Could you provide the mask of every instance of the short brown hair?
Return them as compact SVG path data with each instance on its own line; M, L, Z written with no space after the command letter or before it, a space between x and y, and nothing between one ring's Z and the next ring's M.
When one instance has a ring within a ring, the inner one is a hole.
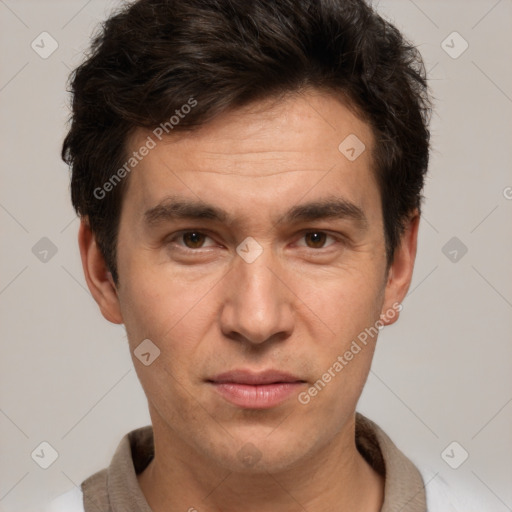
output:
M125 7L106 21L93 41L89 56L73 73L71 78L72 108L71 126L63 144L62 157L72 168L71 192L73 205L78 214L87 218L114 279L117 284L116 245L125 179L99 199L94 191L110 180L126 161L128 136L138 127L154 128L168 121L176 110L193 98L197 104L172 129L192 130L224 112L257 100L313 87L346 97L373 129L376 141L374 164L382 201L387 260L391 262L407 218L414 209L420 209L421 194L428 165L430 103L424 67L420 54L393 25L381 18L364 0L140 0Z

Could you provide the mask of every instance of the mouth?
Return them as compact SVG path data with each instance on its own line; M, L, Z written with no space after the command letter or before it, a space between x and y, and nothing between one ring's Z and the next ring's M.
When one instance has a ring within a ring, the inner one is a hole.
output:
M216 376L206 381L219 394L226 400L237 407L248 409L266 409L277 406L298 392L306 384L305 380L291 374L273 370L269 370L257 373L246 370L234 370Z

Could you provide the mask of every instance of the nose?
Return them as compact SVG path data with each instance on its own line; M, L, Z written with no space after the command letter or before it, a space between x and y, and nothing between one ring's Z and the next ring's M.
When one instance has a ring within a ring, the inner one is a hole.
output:
M266 249L256 260L250 263L237 256L233 264L234 268L227 274L224 291L225 295L220 318L222 332L226 337L253 345L258 345L271 341L283 340L289 337L293 331L294 325L294 309L293 305L294 295L290 288L290 278L285 275L283 270L273 259L270 249Z

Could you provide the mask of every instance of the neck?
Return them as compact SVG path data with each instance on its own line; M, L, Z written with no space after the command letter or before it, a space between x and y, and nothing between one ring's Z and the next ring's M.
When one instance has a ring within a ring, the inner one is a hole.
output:
M284 512L303 510L310 512L350 511L355 512L377 512L381 509L384 493L384 478L375 472L359 453L355 444L355 420L353 419L331 442L306 460L300 460L292 467L280 472L234 473L199 454L175 437L174 433L158 421L153 422L155 457L145 470L138 477L139 484L153 512L166 512L170 510L181 510L217 512L232 512L243 510L250 512L262 512L278 510Z

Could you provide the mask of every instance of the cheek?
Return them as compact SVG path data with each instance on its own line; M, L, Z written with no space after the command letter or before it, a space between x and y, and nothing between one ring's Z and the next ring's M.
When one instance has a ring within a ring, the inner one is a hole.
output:
M189 399L190 391L186 391L190 385L190 362L195 360L201 324L197 317L199 295L198 291L162 278L157 279L143 278L143 274L139 273L137 278L133 278L124 288L124 295L121 299L122 309L133 362L138 376L148 398L152 405L160 414L177 421L180 417L192 419L196 412ZM148 338L158 349L158 356L147 366L137 358L137 347Z
M135 261L123 268L126 277L120 295L121 306L127 330L135 337L152 337L156 340L164 340L172 333L182 328L184 321L189 327L194 328L195 323L190 321L191 316L204 305L203 295L215 284L213 278L200 279L199 281L185 278L181 273L174 271L170 266L154 265L148 262Z
M379 317L384 296L384 290L374 269L369 268L365 270L359 270L336 275L324 281L323 286L307 291L307 283L303 283L304 294L307 298L305 301L318 316L323 323L328 328L328 332L337 340L336 344L338 348L358 335L362 330L375 324Z
M325 288L322 294L316 294L316 306L321 322L315 322L315 326L310 333L312 354L315 361L316 373L313 384L299 396L299 401L312 417L325 418L325 429L330 428L330 434L334 435L339 427L348 420L348 416L355 408L367 378L374 352L377 330L376 323L380 315L380 305L382 301L382 294L374 279L361 279L346 280L343 284L337 283ZM327 336L319 335L320 331L327 332Z
M121 299L122 311L134 365L147 394L153 398L162 397L172 389L174 408L179 401L182 387L189 388L204 356L204 347L202 343L215 329L215 303L212 299L216 292L212 289L220 276L210 276L191 282L175 272L169 276L163 268L159 268L154 271L145 272L133 269L131 275L131 280L126 282ZM150 367L145 367L136 358L134 352L139 344L146 339L151 340L160 350L158 358ZM180 398L187 400L187 394ZM165 408L165 402L160 405Z
M380 316L380 310L383 298L383 289L374 269L368 269L363 272L353 272L325 282L320 294L319 289L309 295L309 300L316 305L311 307L322 321L314 321L309 336L312 341L316 363L316 384L302 397L318 415L323 415L327 409L335 414L339 421L343 421L342 415L356 405L371 366L378 330L376 324Z

